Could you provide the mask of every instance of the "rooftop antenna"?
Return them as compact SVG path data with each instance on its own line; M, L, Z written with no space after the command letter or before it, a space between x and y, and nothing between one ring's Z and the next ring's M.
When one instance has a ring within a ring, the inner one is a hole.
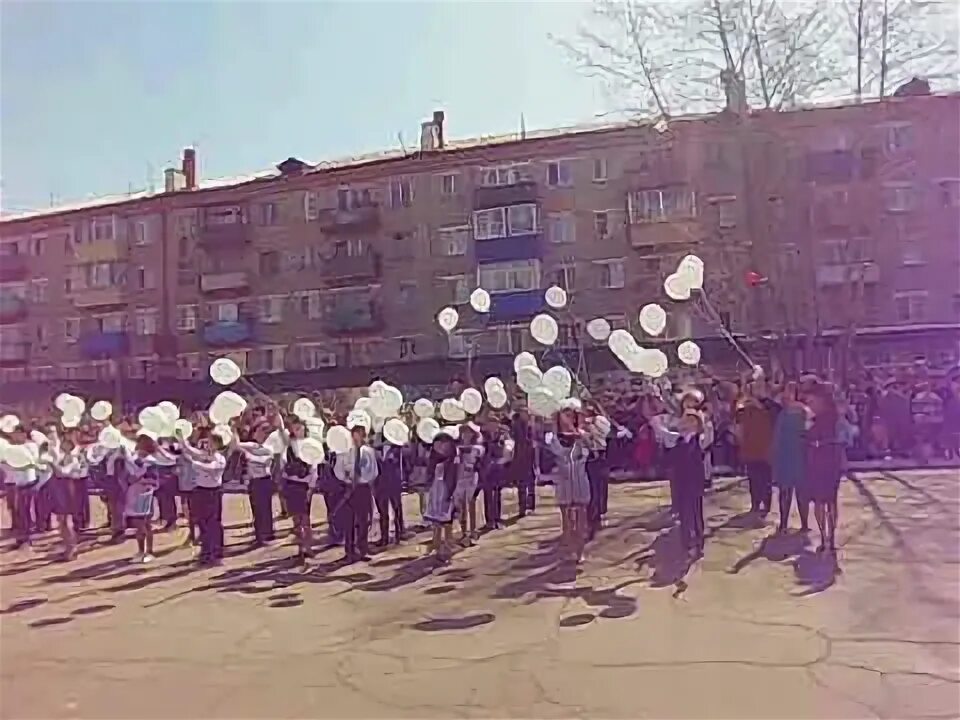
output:
M397 133L398 140L404 155L407 155L408 152L405 146L402 135L402 130Z
M149 160L146 164L147 184L147 191L152 194L155 190L153 172L153 167Z
M523 112L521 112L520 119L520 137L521 141L526 139L526 133L525 118Z

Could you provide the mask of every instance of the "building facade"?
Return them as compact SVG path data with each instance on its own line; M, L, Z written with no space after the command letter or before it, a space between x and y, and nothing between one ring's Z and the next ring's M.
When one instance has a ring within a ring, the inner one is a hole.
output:
M822 344L856 327L866 364L884 364L928 354L930 362L955 362L960 325L960 95L901 98L859 105L785 112L722 113L674 120L667 125L635 124L545 133L487 141L445 142L442 112L425 125L421 150L311 166L291 158L267 175L208 187L198 184L194 151L186 151L182 170L168 171L166 192L2 219L0 230L0 393L7 397L49 394L50 388L202 381L211 357L229 355L268 388L362 384L382 372L407 382L440 381L476 362L500 365L533 344L527 329L530 317L543 309L543 289L555 283L570 291L570 309L560 313L562 347L577 348L584 323L599 315L631 328L643 303L664 300L661 284L682 256L693 251L707 260L707 292L728 326L751 341L801 337ZM672 306L667 339L717 334L691 307ZM461 326L448 337L436 327L435 314L448 304L461 309ZM491 313L479 316L469 308L469 293L479 285L493 295Z

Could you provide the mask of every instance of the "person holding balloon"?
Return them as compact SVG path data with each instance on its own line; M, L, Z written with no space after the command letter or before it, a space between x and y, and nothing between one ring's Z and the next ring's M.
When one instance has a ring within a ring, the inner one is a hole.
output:
M472 545L477 527L477 510L476 503L478 483L478 471L480 462L484 455L485 449L481 442L479 428L471 421L460 426L458 476L453 496L456 513L459 517L461 532L461 544L467 547Z
M335 475L339 481L345 485L345 493L340 513L341 521L340 525L344 533L344 560L349 563L369 560L369 551L368 540L373 504L372 488L379 474L379 469L375 451L366 441L367 428L356 419L348 418L348 429L352 443L345 452L338 453L334 470Z
M274 491L272 468L275 456L274 451L265 444L272 431L271 425L264 419L260 419L247 432L247 440L241 441L235 428L231 445L243 455L245 462L244 474L248 490L248 496L253 519L254 543L255 547L261 547L275 539L272 504Z
M76 554L80 502L87 497L86 483L89 476L89 464L86 453L77 443L77 430L68 430L62 440L56 433L54 428L51 432L50 452L52 460L53 476L50 481L53 513L56 518L57 526L63 549L63 560L68 561L74 559Z
M442 563L448 562L452 554L452 523L454 511L453 495L458 479L458 456L456 442L451 430L444 428L434 435L426 467L426 473L430 483L424 517L432 525L433 531L430 552Z
M297 562L305 563L307 558L314 556L312 529L310 514L312 496L317 484L317 466L316 458L302 457L301 446L308 441L305 424L297 417L292 415L287 418L286 424L281 423L281 435L284 442L284 449L281 455L281 485L287 509L293 522L293 527L298 546Z
M577 564L581 561L589 530L588 526L587 509L590 503L591 489L586 466L589 454L585 432L581 429L579 415L575 407L564 407L556 414L556 430L545 434L545 449L551 453L556 463L555 481L555 497L561 512L561 549L566 551Z
M200 539L200 550L198 561L204 565L217 565L221 563L223 555L224 533L222 522L222 488L226 459L221 451L223 446L221 439L213 432L204 428L197 431L196 445L191 444L185 436L183 428L178 428L174 430L182 448L183 456L189 463L194 486L190 496L191 512L197 522Z
M154 561L153 548L153 533L152 520L154 496L160 482L158 457L161 451L155 439L145 430L137 438L133 450L125 455L125 472L127 483L125 496L124 517L134 525L138 550L133 562L148 563Z

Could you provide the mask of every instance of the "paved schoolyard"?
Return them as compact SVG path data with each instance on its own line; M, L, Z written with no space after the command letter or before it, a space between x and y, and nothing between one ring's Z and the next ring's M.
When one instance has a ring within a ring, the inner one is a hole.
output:
M663 515L664 490L661 486L625 485L611 489L609 526L593 545L579 575L554 562L552 547L559 521L546 489L537 514L485 538L441 569L424 559L417 540L379 554L368 564L338 567L336 550L322 554L304 570L290 566L288 538L274 548L242 553L250 535L243 498L228 500L230 557L222 568L196 570L180 534L157 536L161 557L148 568L127 562L135 547L89 546L73 564L50 563L41 548L0 554L0 715L5 718L434 718L460 717L785 718L945 718L960 715L960 525L958 519L960 479L954 470L870 475L843 485L839 573L797 535L767 540L772 528L751 525L742 487L723 479L706 504L710 536L705 558L687 572Z

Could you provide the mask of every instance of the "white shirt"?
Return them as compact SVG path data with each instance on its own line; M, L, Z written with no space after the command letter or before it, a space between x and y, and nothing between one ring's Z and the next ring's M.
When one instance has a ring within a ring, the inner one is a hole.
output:
M379 470L375 452L372 447L365 445L358 447L351 448L347 453L337 455L334 467L334 473L339 481L349 484L372 484L379 475ZM358 451L360 453L359 460L359 477L354 477L357 455Z
M246 461L246 475L248 479L260 478L271 475L272 466L274 458L274 453L267 448L256 443L247 442L237 444L238 448L242 453Z
M212 457L203 459L192 456L187 456L193 472L193 483L196 487L209 488L218 488L222 485L223 479L223 475L226 465L226 460L223 454L216 452Z
M76 446L68 452L59 452L55 459L55 463L57 471L61 476L75 479L86 478L89 476L89 465L86 453L84 449Z
M34 466L18 469L12 467L4 463L2 467L4 474L4 485L15 485L19 487L26 486L33 484L37 481L37 472Z

